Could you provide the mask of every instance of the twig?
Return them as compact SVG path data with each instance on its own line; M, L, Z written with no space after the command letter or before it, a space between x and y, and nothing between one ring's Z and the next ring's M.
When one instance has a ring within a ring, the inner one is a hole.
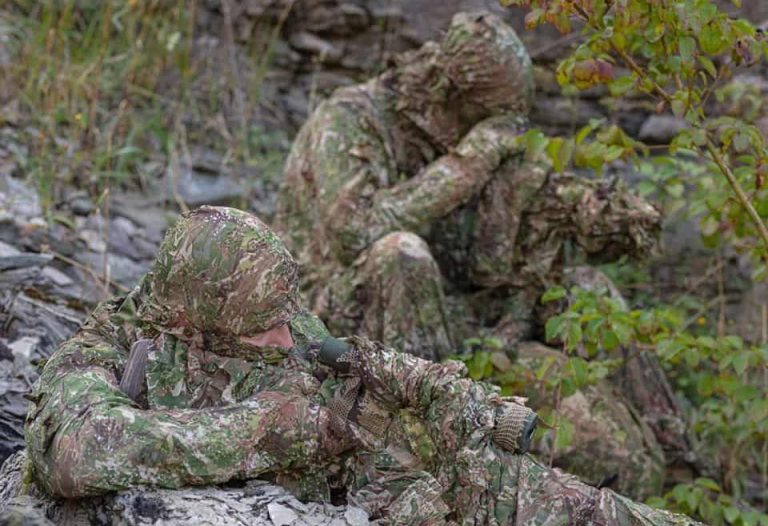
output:
M768 229L755 209L730 168L725 162L712 140L708 136L707 140L706 149L712 159L726 178L729 184L736 195L742 207L747 213L757 229L758 233L762 240L765 249L763 255L764 260L768 265Z
M51 250L49 248L43 253L47 253L53 256L63 262L81 269L88 273L93 278L95 282L101 284L102 282L100 277L92 268L62 254ZM130 292L130 289L120 284L115 282L110 279L107 283L124 293Z
M717 330L718 336L720 338L724 337L725 333L726 312L725 314L726 305L724 287L724 279L722 250L718 250L717 257L719 271L717 274L718 290L719 310Z

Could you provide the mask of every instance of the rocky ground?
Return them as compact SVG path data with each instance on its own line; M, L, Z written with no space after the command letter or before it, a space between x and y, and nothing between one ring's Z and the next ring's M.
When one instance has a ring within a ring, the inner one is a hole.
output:
M83 192L73 190L57 203L53 214L44 214L35 189L26 182L16 154L26 148L20 134L23 120L14 116L15 100L3 100L0 92L0 306L0 462L23 447L21 429L26 409L25 395L36 378L38 367L62 341L73 333L95 303L115 293L129 291L149 266L165 229L177 215L181 205L244 203L263 217L271 218L277 181L264 177L261 167L233 167L218 150L205 142L190 145L173 177L161 173L143 190L117 190L96 201ZM236 61L246 82L255 73L243 45L257 37L263 26L282 22L262 88L261 103L248 111L248 121L289 140L320 98L337 87L356 82L373 74L395 54L437 37L455 12L483 8L504 14L518 30L536 61L537 95L532 124L554 134L569 134L595 117L615 120L631 134L649 143L664 144L684 124L670 115L656 115L644 100L630 101L621 107L610 106L601 90L591 90L578 97L562 96L550 67L572 41L546 30L531 33L523 31L522 15L501 10L496 0L354 0L240 0L231 2ZM365 523L356 510L306 507L275 487L259 485L222 490L213 497L202 490L173 495L167 492L127 492L99 505L99 523L107 523L118 515L126 524L190 522L189 516L176 513L191 502L215 498L223 511L215 517L232 516L232 524L331 524L339 526ZM700 244L695 222L670 222L665 233L667 252L654 265L651 273L660 286L688 290L711 268L716 257ZM725 254L724 280L732 329L748 338L758 338L762 329L761 306L768 295L768 287L751 283L747 262L735 254ZM199 36L195 46L206 62L200 78L213 79L198 83L201 99L233 80L221 72L227 50L221 28L227 19L219 1L206 0L197 20ZM768 4L745 2L744 12L756 20L768 19ZM48 506L48 518L66 516L76 524L78 513ZM289 141L277 142L278 155L285 154ZM3 494L4 477L0 473L0 498ZM0 64L7 59L0 44ZM236 119L234 104L227 119Z

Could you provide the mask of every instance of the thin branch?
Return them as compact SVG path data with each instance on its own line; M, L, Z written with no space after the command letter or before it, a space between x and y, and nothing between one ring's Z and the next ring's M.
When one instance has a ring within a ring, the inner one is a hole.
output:
M754 207L729 166L725 162L713 141L708 137L707 142L706 149L712 159L726 178L729 184L736 195L742 207L747 213L754 224L765 248L763 258L768 265L768 229L760 216Z

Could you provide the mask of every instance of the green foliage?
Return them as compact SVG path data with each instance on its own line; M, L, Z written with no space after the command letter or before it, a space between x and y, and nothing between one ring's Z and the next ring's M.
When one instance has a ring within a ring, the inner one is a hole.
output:
M587 291L575 288L568 291L556 286L542 297L546 302L568 297L568 305L562 313L548 320L546 330L549 343L560 344L570 354L574 353L588 357L591 368L607 359L606 370L615 364L611 352L623 347L640 352L654 352L691 403L690 417L693 430L702 442L705 456L719 460L725 470L720 485L702 478L692 485L677 486L663 500L655 501L679 510L697 515L710 524L748 524L751 519L768 521L768 516L751 509L741 500L747 493L746 483L753 477L764 477L768 469L765 445L768 440L768 400L765 396L768 365L768 345L748 346L739 338L732 336L717 338L707 335L695 335L685 329L686 317L678 310L663 307L641 310L627 310L603 291ZM724 511L737 504L743 512ZM568 363L575 367L577 358L569 358Z
M708 478L698 478L692 483L677 485L663 497L650 498L648 503L655 506L676 510L694 516L700 517L705 523L714 526L727 525L742 526L768 526L768 515L761 513L723 492L719 484Z
M684 212L700 220L703 242L713 248L724 242L755 257L757 279L765 279L768 259L768 190L765 183L768 161L765 139L755 123L766 114L762 95L752 86L727 81L737 66L750 66L768 55L768 43L750 22L725 15L711 0L501 0L502 4L529 8L525 21L529 29L548 22L565 34L580 26L582 39L570 55L560 62L555 76L565 92L603 86L612 97L645 97L655 102L658 113L670 112L686 124L666 147L666 154L649 158L650 150L609 122L592 121L573 137L547 137L535 130L528 132L528 155L547 158L559 172L573 166L601 171L605 164L620 159L632 162L646 178L638 190L661 201L668 213ZM768 516L748 506L749 498L764 505L766 496L753 491L768 482L768 375L768 344L753 347L734 337L713 337L698 326L706 307L691 316L681 299L675 306L626 311L620 303L602 293L553 288L541 298L546 302L558 301L564 309L545 324L549 342L561 346L568 357L563 368L549 370L546 376L560 395L573 371L583 370L582 358L588 365L612 359L616 349L655 353L690 403L690 420L707 456L717 459L723 470L720 481L701 479L675 488L654 503L696 515L711 524L755 524L768 522Z
M764 183L768 162L765 140L753 121L762 109L755 96L745 102L737 115L719 115L713 119L708 113L712 96L721 101L739 96L738 88L719 90L736 66L754 64L768 54L768 43L750 22L729 17L710 0L502 0L502 4L527 7L526 25L532 28L544 23L552 24L563 33L571 32L575 20L582 28L582 41L557 69L557 81L565 88L584 89L603 84L614 97L643 94L657 100L657 111L669 111L687 123L669 145L669 154L693 159L704 173L695 177L691 174L672 191L682 194L692 191L698 207L704 209L703 223L709 239L725 236L740 248L752 251L758 260L768 263L768 229L764 223L768 213L768 189ZM646 152L643 146L630 139L615 125L591 123L573 138L536 138L538 150L546 152L557 171L572 165L600 170L604 163ZM589 142L583 140L599 128Z
M226 70L213 55L194 51L197 3L185 0L151 1L106 0L99 2L14 0L0 12L10 30L8 45L12 60L5 81L21 104L21 141L29 150L17 152L22 171L36 182L44 207L50 209L61 197L64 190L74 184L99 197L115 184L147 187L160 172L179 170L178 159L187 153L189 143L224 151L225 162L259 166L263 173L275 172L274 164L282 162L282 153L274 152L275 140L259 129L241 129L221 116L226 113L243 114L259 102L261 84L276 35L275 28L263 28L247 50L255 67L239 86L246 106L231 112L229 90L219 89ZM285 150L285 140L277 146Z

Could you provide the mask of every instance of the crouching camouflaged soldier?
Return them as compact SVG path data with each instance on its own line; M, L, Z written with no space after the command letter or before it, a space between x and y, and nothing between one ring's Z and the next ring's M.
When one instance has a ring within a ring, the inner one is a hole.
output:
M522 447L531 431L532 414L519 400L502 398L495 387L469 380L461 363L435 364L357 337L345 343L330 339L322 323L298 306L297 265L275 235L253 215L227 208L203 207L184 216L168 233L154 265L137 289L122 299L101 304L77 335L62 345L47 363L32 394L25 434L35 480L49 493L63 497L85 497L142 485L174 488L270 476L306 499L329 500L331 488L347 490L348 500L366 509L379 524L627 524L693 524L689 519L639 505L608 490L598 490L513 451ZM128 382L132 397L125 394L126 377L138 371L140 382ZM134 358L140 347L148 349L144 361Z
M276 227L302 264L302 275L312 308L336 333L359 333L428 359L440 359L458 351L463 340L497 324L504 327L503 335L518 341L530 338L533 307L543 290L558 282L567 245L578 246L596 260L613 260L624 254L641 255L654 246L661 216L655 208L619 185L554 173L546 166L526 160L522 139L533 90L530 58L514 31L493 14L457 14L440 44L432 42L400 58L400 64L366 83L339 89L315 110L297 136L287 160L277 205Z
M288 159L278 200L277 227L302 264L302 277L311 308L338 334L358 333L426 359L440 359L459 350L464 339L489 332L511 349L531 337L536 302L543 291L560 280L566 247L575 245L597 260L611 260L625 254L642 255L654 245L661 218L656 209L619 185L557 174L547 167L526 159L520 141L533 90L530 58L515 33L496 16L458 14L442 40L403 57L399 65L364 84L340 89L318 107L298 134ZM577 442L581 474L595 480L614 478L618 488L640 498L658 493L663 483L666 458L655 436L620 394L606 387L585 394L577 429L600 429L601 440ZM639 407L644 416L657 408Z

